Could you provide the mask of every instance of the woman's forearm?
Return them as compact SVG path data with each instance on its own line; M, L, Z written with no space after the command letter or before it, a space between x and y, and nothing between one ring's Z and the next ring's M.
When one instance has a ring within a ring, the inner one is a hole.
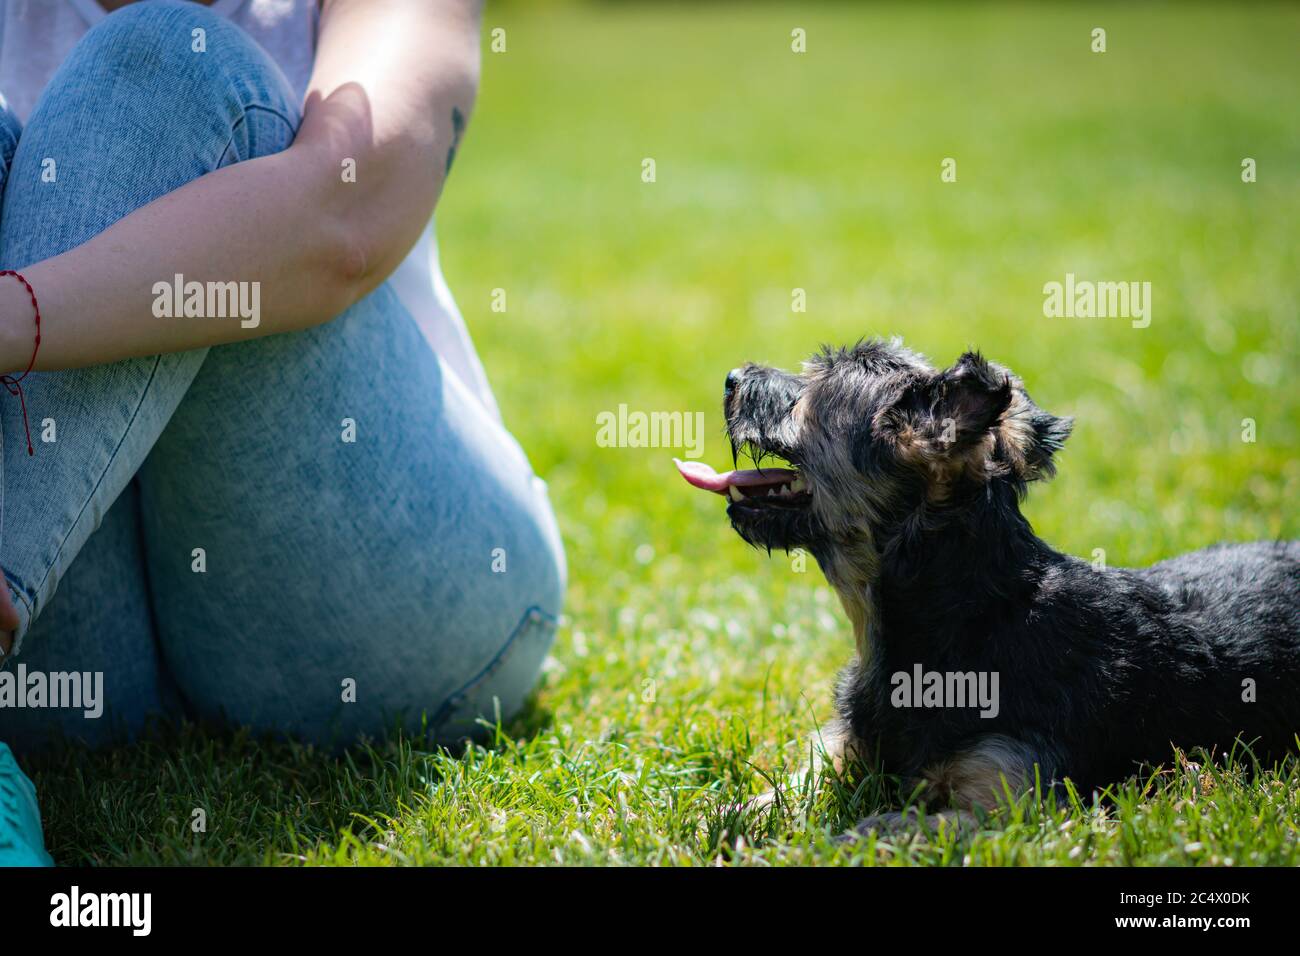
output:
M51 370L105 363L129 357L184 350L308 327L344 310L359 293L358 281L365 269L343 223L330 210L332 162L308 148L291 147L285 152L216 170L140 208L89 241L61 255L20 268L37 296L43 319L36 369ZM33 310L25 289L11 277L0 278L0 364L6 372L27 368L34 342Z

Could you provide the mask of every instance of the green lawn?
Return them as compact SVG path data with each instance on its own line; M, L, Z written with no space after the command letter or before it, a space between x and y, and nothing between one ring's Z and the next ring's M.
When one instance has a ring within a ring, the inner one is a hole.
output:
M571 584L566 615L537 703L486 747L456 757L394 744L336 759L294 746L198 735L93 756L69 750L34 767L53 855L61 863L1053 863L1299 863L1300 786L1294 766L1252 781L1232 771L1181 769L1128 783L1105 810L1083 803L1050 811L1027 801L996 814L979 833L928 841L834 844L835 834L888 796L884 780L794 795L785 813L737 841L726 807L798 768L809 731L829 716L829 684L851 649L850 629L818 570L749 550L726 525L720 501L687 488L671 468L672 449L599 448L595 416L619 408L705 412L705 461L728 462L719 405L724 372L747 358L792 366L821 343L896 333L938 364L972 345L1021 374L1041 406L1078 419L1055 481L1036 489L1026 509L1038 532L1065 552L1139 565L1218 541L1300 536L1300 423L1298 294L1300 10L1293 8L963 6L564 6L488 8L485 28L505 27L507 53L486 53L480 102L438 217L446 271L473 331L509 423L550 485L568 548ZM1151 282L1153 320L1044 318L1042 286L1065 277ZM192 808L207 808L208 833L190 832ZM1090 53L1090 30L1106 28L1108 52ZM1241 182L1242 158L1258 161L1258 183ZM957 183L939 181L943 158L957 159ZM807 30L807 53L790 51L793 28ZM791 312L793 288L806 290L807 312ZM656 182L641 181L644 158L656 160ZM1244 418L1256 421L1257 441L1242 442ZM496 288L506 289L506 312L490 309Z

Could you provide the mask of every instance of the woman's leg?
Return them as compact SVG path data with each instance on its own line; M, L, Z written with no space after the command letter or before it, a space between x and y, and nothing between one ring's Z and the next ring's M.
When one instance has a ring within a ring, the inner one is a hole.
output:
M397 718L415 730L423 712L446 737L472 729L474 717L513 710L532 686L551 640L563 586L563 559L549 506L520 449L432 354L391 291L383 286L342 316L314 330L211 350L182 402L173 383L154 401L156 426L130 445L134 461L178 403L180 407L140 475L147 556L163 655L189 702L202 714L227 716L259 727L339 740L381 731ZM224 128L233 146L219 162L246 157L248 137L263 143L277 129L286 143L288 107L271 94L278 73L242 33L193 5L141 4L115 14L88 35L80 68L101 67L100 81L150 100L133 122L136 143L164 117L169 139L147 142L142 151L167 167L189 151L170 142L201 143L228 118L221 108L240 114ZM6 457L4 548L12 535L8 516L14 507L39 508L32 494L14 496ZM35 223L70 211L30 191L22 197ZM208 52L199 68L188 57L190 31L198 22L208 30ZM21 583L55 576L33 558L6 570ZM67 124L66 136L98 127L93 114ZM112 421L112 404L102 403L85 422ZM45 588L28 584L23 596L38 608ZM2 256L24 262L51 252L13 254L6 244ZM41 536L50 514L24 520ZM6 208L0 234L8 242L13 214ZM14 168L21 171L31 128L21 143ZM83 455L72 477L99 463ZM265 96L263 109L248 106L248 92ZM151 361L154 378L171 357Z
M33 786L21 774L7 747L22 757L60 739L76 739L95 747L137 733L150 717L177 714L180 701L163 673L148 604L138 511L138 490L133 483L119 496L64 577L56 595L32 627L21 660L0 670L0 680L11 679L18 694L35 677L50 687L71 685L74 692L65 698L46 698L41 708L6 706L0 712L0 865L25 865L50 861L43 848ZM12 816L4 820L6 805Z
M26 866L51 865L52 861L44 848L39 811L33 785L16 764L7 744L0 740L0 866ZM20 125L0 96L0 196L3 191L20 133Z
M150 626L140 547L137 496L120 496L205 358L202 352L191 352L68 372L30 375L23 383L37 436L37 456L27 457L17 402L0 400L0 559L20 620L13 657L28 637L42 646L27 650L21 662L29 671L103 671L104 716L86 721L83 712L55 710L0 712L0 738L23 748L37 746L53 732L100 742L114 726L136 730L148 713L166 709L166 694ZM138 207L221 165L284 149L296 129L296 101L275 66L239 30L211 14L168 4L141 6L108 18L79 44L51 82L20 138L16 121L6 112L0 133L5 172L0 220L0 266L17 269L79 244ZM0 862L46 862L32 789L5 746L0 748ZM217 57L193 52L191 29L201 24ZM60 601L50 602L61 581Z
M510 716L533 686L552 639L564 587L563 553L543 484L533 474L521 449L429 347L390 289L385 285L332 322L302 333L214 348L140 474L146 544L159 639L181 692L200 713L329 743L382 733L398 722L410 732L427 725L442 740L472 732L477 717ZM196 574L194 553L201 547L206 569Z
M79 741L94 747L135 737L151 717L179 715L179 700L165 673L153 628L142 546L138 486L133 482L122 492L63 577L58 592L32 626L21 657L3 667L21 693L23 681L42 680L48 687L65 686L71 690L57 699L48 696L40 707L0 706L0 737L21 757L62 739Z
M133 5L106 18L79 42L46 88L18 142L0 211L0 268L19 268L79 245L136 208L220 166L283 149L292 141L298 119L295 98L277 67L240 29L193 4L152 3ZM86 540L139 467L204 360L205 352L193 351L71 371L29 375L23 384L35 440L36 456L27 456L18 402L0 401L3 443L0 509L0 559L20 616L15 653ZM205 29L207 52L194 52L192 29ZM43 443L36 434L51 420L56 441Z

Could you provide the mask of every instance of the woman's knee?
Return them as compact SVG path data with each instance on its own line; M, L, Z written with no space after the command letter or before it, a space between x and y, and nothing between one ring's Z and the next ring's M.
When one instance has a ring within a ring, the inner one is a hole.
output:
M281 71L241 29L194 3L141 3L117 11L92 28L64 61L41 95L21 134L5 196L0 245L7 261L25 263L56 255L84 242L130 212L222 166L286 149L294 139L299 119L297 101Z
M101 102L136 135L153 131L174 145L184 145L187 127L211 128L221 152L213 166L281 150L291 142L301 119L297 96L271 57L239 27L197 3L169 1L132 4L103 19L84 36L50 84L53 111L65 109L67 95ZM43 97L31 119L35 125L47 98Z

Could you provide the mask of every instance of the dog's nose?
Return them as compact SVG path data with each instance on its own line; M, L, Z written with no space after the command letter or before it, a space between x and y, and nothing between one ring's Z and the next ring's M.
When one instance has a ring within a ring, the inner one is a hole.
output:
M741 368L734 368L727 374L724 385L724 399L729 398L739 383L742 372Z

